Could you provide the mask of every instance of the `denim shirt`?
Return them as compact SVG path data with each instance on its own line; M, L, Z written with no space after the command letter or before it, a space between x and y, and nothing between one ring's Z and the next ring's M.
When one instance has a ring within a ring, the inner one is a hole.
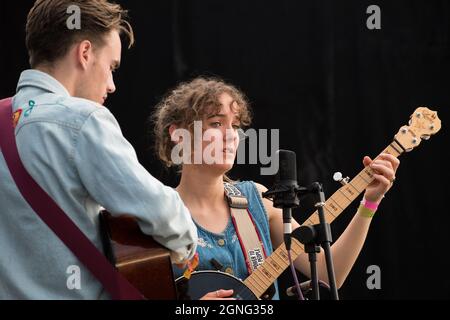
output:
M233 223L230 216L228 223L224 231L220 233L212 233L196 223L198 232L198 242L197 251L199 255L199 264L195 271L206 270L218 270L210 260L215 259L222 267L221 271L229 273L244 281L249 275L246 264L244 255ZM248 209L252 216L257 229L263 243L265 251L268 257L273 251L270 235L269 219L259 192L253 181L243 181L234 184L248 200ZM173 270L176 278L183 276L183 270L174 265ZM278 291L272 299L279 299Z
M13 102L13 112L23 109L15 130L19 154L26 169L39 185L43 188L94 244L97 248L102 249L99 227L98 212L102 206L114 215L126 213L137 216L142 232L153 235L154 239L173 251L173 259L192 258L197 242L197 232L189 212L176 191L165 186L151 175L139 164L135 151L123 136L116 120L108 109L91 101L70 96L62 84L48 74L35 70L27 70L22 73ZM102 286L41 220L21 196L0 152L0 299L86 299L109 298L109 294L103 290ZM69 285L78 267L80 288Z

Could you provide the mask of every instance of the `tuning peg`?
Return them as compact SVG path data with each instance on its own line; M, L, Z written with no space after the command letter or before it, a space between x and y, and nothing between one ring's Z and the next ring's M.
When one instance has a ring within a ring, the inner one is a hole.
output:
M345 185L349 182L350 178L348 177L343 178L342 173L340 172L335 172L333 176L334 181L339 182L343 185Z
M425 135L421 137L423 138L421 139L425 140L425 141L430 139L430 135Z

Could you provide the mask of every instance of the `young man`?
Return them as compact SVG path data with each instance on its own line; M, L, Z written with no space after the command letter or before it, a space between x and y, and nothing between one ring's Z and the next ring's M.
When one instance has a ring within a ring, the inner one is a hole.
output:
M101 251L101 241L98 229L98 213L101 206L113 214L127 213L136 216L143 231L171 250L174 262L180 263L192 257L196 249L197 233L189 213L176 191L162 184L148 173L138 162L134 149L124 138L114 117L103 105L108 95L115 91L112 72L119 66L121 57L121 35L128 37L131 46L134 40L132 28L126 20L126 12L119 5L109 3L105 0L37 0L27 17L26 42L30 57L31 70L24 71L21 75L13 101L16 139L20 156L27 171L97 247ZM102 286L34 212L20 194L0 152L0 299L96 299L110 297ZM80 267L80 288L71 288L67 284L72 266ZM71 17L69 7L79 9L81 21L78 28L71 28L67 20Z

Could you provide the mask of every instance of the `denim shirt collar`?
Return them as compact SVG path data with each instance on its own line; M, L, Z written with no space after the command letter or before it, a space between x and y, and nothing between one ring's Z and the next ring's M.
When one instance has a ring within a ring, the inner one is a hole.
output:
M57 80L48 74L34 69L29 69L31 70L26 70L22 72L17 86L17 93L21 89L25 87L33 87L39 89L59 95L66 96L70 96L70 95L66 88Z

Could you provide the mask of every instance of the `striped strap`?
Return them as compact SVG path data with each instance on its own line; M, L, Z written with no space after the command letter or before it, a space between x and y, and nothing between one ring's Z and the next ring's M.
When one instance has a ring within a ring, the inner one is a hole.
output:
M247 266L248 272L251 273L264 262L266 255L262 241L256 226L248 209L248 202L245 196L240 191L240 190L230 183L224 182L225 195L226 195L230 209L233 223L243 251Z

